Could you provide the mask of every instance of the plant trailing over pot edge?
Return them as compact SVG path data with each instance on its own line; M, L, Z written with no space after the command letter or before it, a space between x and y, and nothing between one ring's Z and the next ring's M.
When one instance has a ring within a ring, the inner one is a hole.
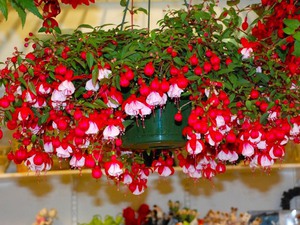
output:
M210 179L216 174L225 172L227 164L234 164L241 159L252 168L270 168L276 160L282 160L285 152L284 147L289 140L299 143L299 63L297 43L299 23L298 6L285 1L271 3L265 0L260 4L240 9L234 5L224 9L219 15L215 11L216 3L212 0L208 0L199 4L187 5L187 9L171 10L158 22L159 28L151 30L128 27L122 30L119 26L104 31L104 26L95 28L83 24L71 34L53 34L50 38L43 40L30 34L26 45L34 47L27 55L17 50L5 63L0 73L6 94L0 99L3 114L2 121L9 129L15 130L13 137L19 142L17 150L7 156L16 163L25 163L29 169L39 172L51 169L52 158L57 157L63 160L68 160L73 169L91 168L93 178L101 178L103 169L108 177L117 182L127 185L132 193L141 194L146 189L148 175L155 171L164 177L174 174L174 156L178 158L179 165L189 177ZM182 122L181 110L185 107L192 107L182 134L186 139L185 148L175 149L162 149L152 163L152 167L145 167L142 150L123 149L122 144L122 136L126 136L127 127L132 123L147 129L144 123L157 109L163 114L166 102L172 102L177 109L176 115L169 115L178 122ZM250 26L246 16L243 20L239 14L243 12L249 13L260 8L266 9ZM182 98L188 99L188 103L182 104ZM82 32L81 28L90 29L90 32ZM289 5L290 11L281 10Z

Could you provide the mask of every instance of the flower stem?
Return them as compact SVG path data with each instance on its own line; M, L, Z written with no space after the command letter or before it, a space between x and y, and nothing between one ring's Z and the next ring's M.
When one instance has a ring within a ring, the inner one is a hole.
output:
M193 103L191 102L193 101L188 101L188 102L179 107L180 112L182 109L183 108L189 104Z
M125 23L126 14L128 10L129 6L129 1L131 0L127 0L126 5L125 7L123 16L121 24L121 29L122 31Z

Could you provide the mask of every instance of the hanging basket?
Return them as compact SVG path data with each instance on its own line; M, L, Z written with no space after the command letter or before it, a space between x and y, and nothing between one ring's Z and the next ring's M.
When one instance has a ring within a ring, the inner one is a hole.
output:
M180 148L184 146L186 141L182 134L182 131L185 126L187 126L187 118L190 113L191 107L189 104L181 110L183 118L182 122L180 124L174 120L174 116L178 111L173 102L168 101L164 108L159 108L154 111L150 116L145 118L144 121L139 120L131 125L132 126L127 127L125 135L122 138L123 143L122 147L125 149L169 149ZM188 102L186 100L181 100L180 103L181 106Z

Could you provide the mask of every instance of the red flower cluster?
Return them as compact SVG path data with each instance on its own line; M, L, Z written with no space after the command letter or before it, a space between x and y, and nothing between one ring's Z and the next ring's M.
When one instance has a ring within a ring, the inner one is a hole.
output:
M146 204L141 204L137 211L137 213L132 207L128 207L124 209L122 214L125 221L125 225L141 225L146 223L147 217L150 212L150 207Z
M56 20L54 18L58 15L59 15L61 11L60 4L58 0L34 0L35 5L39 8L41 8L42 13L44 20L42 27L40 30L46 33L52 33L53 31L54 30L59 31L58 24ZM83 4L88 5L91 3L95 3L95 0L62 0L61 3L72 5L73 8L76 9L78 5L82 5Z

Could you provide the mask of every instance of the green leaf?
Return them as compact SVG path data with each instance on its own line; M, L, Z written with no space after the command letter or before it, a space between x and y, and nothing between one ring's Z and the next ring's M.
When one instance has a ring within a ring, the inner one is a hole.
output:
M56 33L61 34L61 31L59 27L57 26L53 28Z
M174 57L173 59L176 64L180 66L183 66L184 64L179 57Z
M228 0L227 3L228 6L234 6L240 3L240 0Z
M88 102L84 102L83 105L88 108L95 109L95 107L92 103Z
M34 3L34 1L30 0L21 0L19 1L18 1L21 6L26 10L27 10L32 13L36 16L40 18L41 19L43 19L43 17L39 11Z
M27 86L27 84L24 78L23 77L19 77L18 79L22 85L23 84L26 88Z
M269 115L270 114L266 112L266 113L263 114L260 119L260 123L262 124L266 124L267 123L267 119Z
M289 27L286 27L283 29L284 33L285 33L289 35L293 35L295 33L295 29L293 29Z
M82 28L94 29L94 27L88 24L82 24L80 25L79 25L77 29Z
M0 0L0 10L7 21L8 16L8 12L7 1L5 0Z
M199 76L193 75L195 76L189 76L187 79L191 81L195 81L201 79L201 77Z
M148 13L146 9L141 7L137 8L136 11L138 11L142 12L147 15Z
M98 65L97 65L93 68L92 73L92 81L93 85L96 85L98 78L99 72Z
M246 100L246 106L248 110L252 111L252 102L248 100Z
M296 19L284 19L284 21L283 21L286 26L294 30L297 30L295 29L299 28L300 24L300 21Z
M195 13L195 17L197 21L200 21L201 19L203 20L207 20L211 19L211 15L207 12L203 11L198 11Z
M91 69L94 63L94 57L92 53L88 52L87 51L86 58L89 69Z
M297 56L295 57L300 57L300 41L296 40L295 41L294 46L294 50L293 55Z
M30 83L29 81L28 86L31 92L35 95L38 95L36 93L36 89L35 85L31 82Z
M101 99L97 99L93 102L99 107L96 108L107 108L107 106Z
M74 94L75 99L76 98L79 98L82 94L86 92L86 91L85 87L82 87L82 86L78 88Z
M39 117L38 124L41 125L43 124L48 120L49 116L49 112L44 112L40 118Z
M10 111L7 110L3 113L5 113L5 118L9 119L7 120L12 120L12 116Z
M126 120L122 122L123 126L126 128L135 122L133 121L135 120Z
M298 41L300 41L300 32L298 32L300 31L296 32L293 36L294 39Z
M11 6L16 10L21 20L22 26L23 27L24 27L26 19L26 14L25 10L16 0L12 0L11 2Z
M122 7L126 7L127 3L128 0L120 0L120 4Z

